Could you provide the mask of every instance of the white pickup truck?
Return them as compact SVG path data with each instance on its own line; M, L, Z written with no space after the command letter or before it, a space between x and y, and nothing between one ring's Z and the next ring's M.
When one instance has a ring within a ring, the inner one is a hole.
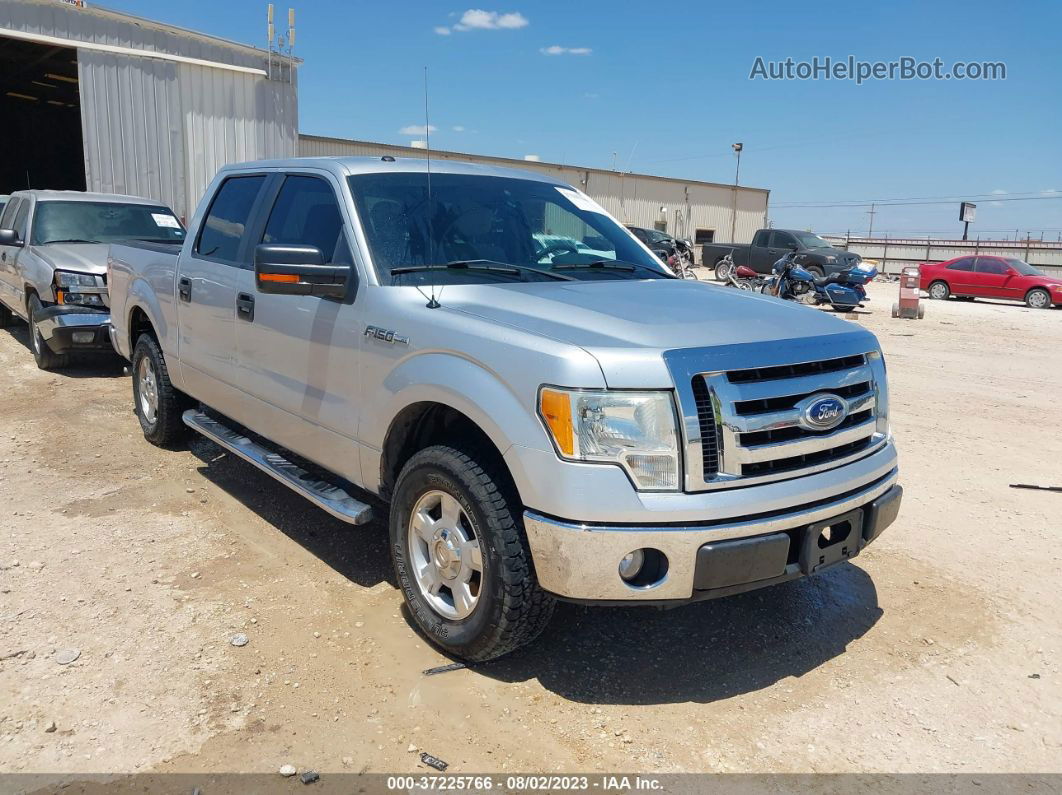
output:
M416 623L443 650L469 660L490 659L530 641L545 628L556 598L592 603L676 605L780 583L848 561L895 519L902 495L889 425L885 363L873 334L804 306L672 278L649 250L584 193L544 176L477 165L384 157L299 159L225 167L208 188L182 247L113 245L109 264L113 345L133 363L133 403L147 439L172 445L189 426L351 524L368 523L375 505L388 504L390 547L398 580Z

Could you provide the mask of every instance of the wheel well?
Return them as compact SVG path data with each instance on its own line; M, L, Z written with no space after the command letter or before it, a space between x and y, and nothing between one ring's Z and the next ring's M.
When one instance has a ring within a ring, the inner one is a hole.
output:
M381 460L381 478L380 495L388 500L403 466L417 452L432 445L445 444L475 457L478 463L506 480L516 494L516 490L501 453L491 439L473 420L450 406L433 402L419 402L406 407L392 421L383 445Z
M157 334L150 320L144 310L139 307L134 307L129 318L129 349L131 353L140 335L145 333L149 334L157 340Z
M1040 291L1048 294L1049 299L1050 297L1050 291L1046 287L1040 286L1033 286L1025 293L1026 297L1031 293L1035 291Z

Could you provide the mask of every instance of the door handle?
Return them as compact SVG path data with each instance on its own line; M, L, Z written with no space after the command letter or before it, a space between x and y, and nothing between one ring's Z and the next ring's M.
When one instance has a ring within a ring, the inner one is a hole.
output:
M237 315L242 319L252 323L254 316L254 297L246 293L241 293L237 295L236 303Z
M183 302L191 302L191 282L189 278L181 277L178 282L178 287L179 297Z

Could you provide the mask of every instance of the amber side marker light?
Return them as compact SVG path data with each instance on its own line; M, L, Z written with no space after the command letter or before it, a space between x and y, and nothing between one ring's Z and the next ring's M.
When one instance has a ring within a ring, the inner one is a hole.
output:
M540 395L540 411L560 451L567 456L572 456L574 452L574 433L571 409L571 399L569 394L548 389L542 389Z
M265 282L288 283L294 284L299 282L299 276L296 274L283 274L261 273L259 275L259 280Z

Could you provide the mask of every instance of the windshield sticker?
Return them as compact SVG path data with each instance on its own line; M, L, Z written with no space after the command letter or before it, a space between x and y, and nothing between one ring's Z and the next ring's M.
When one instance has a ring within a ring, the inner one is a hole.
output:
M157 226L164 228L180 229L180 225L177 219L171 215L156 213L150 213Z
M579 209L600 214L607 214L605 210L587 195L579 191L571 189L556 187L557 191L566 198Z

